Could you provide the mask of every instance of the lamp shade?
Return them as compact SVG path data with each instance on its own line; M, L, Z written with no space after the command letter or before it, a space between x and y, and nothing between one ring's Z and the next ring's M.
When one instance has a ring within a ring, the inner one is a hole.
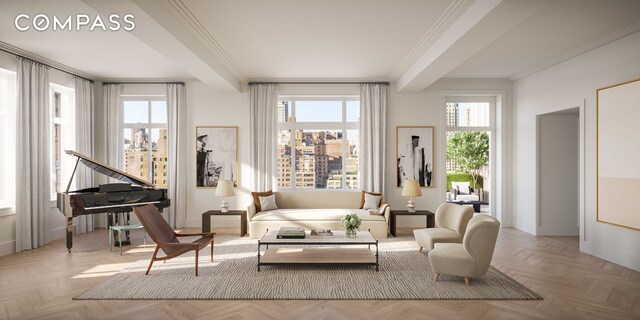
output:
M223 197L230 196L235 196L235 194L233 186L233 182L230 180L219 180L217 186L215 193L215 196L225 196Z
M402 191L402 196L417 197L422 196L421 189L419 184L417 180L406 180L405 179L404 184Z

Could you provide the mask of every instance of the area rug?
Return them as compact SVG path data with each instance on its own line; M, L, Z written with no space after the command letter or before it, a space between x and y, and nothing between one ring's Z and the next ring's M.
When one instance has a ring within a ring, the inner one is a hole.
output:
M472 279L470 286L464 285L463 278L442 274L438 282L433 282L433 274L426 254L418 253L415 242L411 236L385 239L380 242L380 271L376 272L374 267L355 266L263 266L259 273L256 268L257 241L230 235L220 235L215 238L214 262L209 262L208 249L201 251L199 277L194 276L194 255L187 255L154 265L149 275L144 276L149 260L141 260L74 298L78 300L265 300L277 299L298 300L311 299L342 300L541 300L541 296L491 266L484 278Z

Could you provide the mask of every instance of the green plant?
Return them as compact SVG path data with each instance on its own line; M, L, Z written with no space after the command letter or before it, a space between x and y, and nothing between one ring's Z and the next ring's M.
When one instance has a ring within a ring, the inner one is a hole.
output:
M359 227L361 224L361 219L355 214L349 214L344 216L341 220L341 225L347 229L347 230L352 229L358 229L359 231Z
M451 190L452 186L451 183L454 182L469 182L471 186L472 185L473 185L472 181L473 177L470 173L457 172L455 173L447 173L446 176L447 191ZM478 188L483 188L483 183L484 179L481 175L477 175L479 176L476 176L475 186Z
M456 131L447 139L447 159L454 161L464 169L464 171L472 175L471 186L472 188L476 188L476 182L479 175L480 168L488 162L489 152L489 137L487 132L471 131Z

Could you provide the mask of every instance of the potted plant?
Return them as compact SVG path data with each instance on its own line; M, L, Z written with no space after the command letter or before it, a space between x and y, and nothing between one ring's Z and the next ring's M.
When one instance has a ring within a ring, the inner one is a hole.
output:
M361 225L361 219L355 214L349 214L344 216L341 220L341 224L346 230L345 236L351 238L355 238L356 236L356 230L359 230L359 226Z

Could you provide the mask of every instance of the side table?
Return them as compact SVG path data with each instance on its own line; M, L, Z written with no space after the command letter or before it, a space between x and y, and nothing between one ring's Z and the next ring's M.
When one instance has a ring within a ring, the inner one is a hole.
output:
M211 232L211 216L231 216L236 215L240 217L240 237L247 235L247 214L246 210L231 210L225 213L224 213L219 210L210 210L203 213L202 216L202 232Z
M396 237L396 228L397 224L396 222L397 216L401 215L406 216L425 216L426 224L426 228L435 228L435 214L428 210L416 210L416 212L409 212L406 210L391 210L390 223L390 232L392 236Z

